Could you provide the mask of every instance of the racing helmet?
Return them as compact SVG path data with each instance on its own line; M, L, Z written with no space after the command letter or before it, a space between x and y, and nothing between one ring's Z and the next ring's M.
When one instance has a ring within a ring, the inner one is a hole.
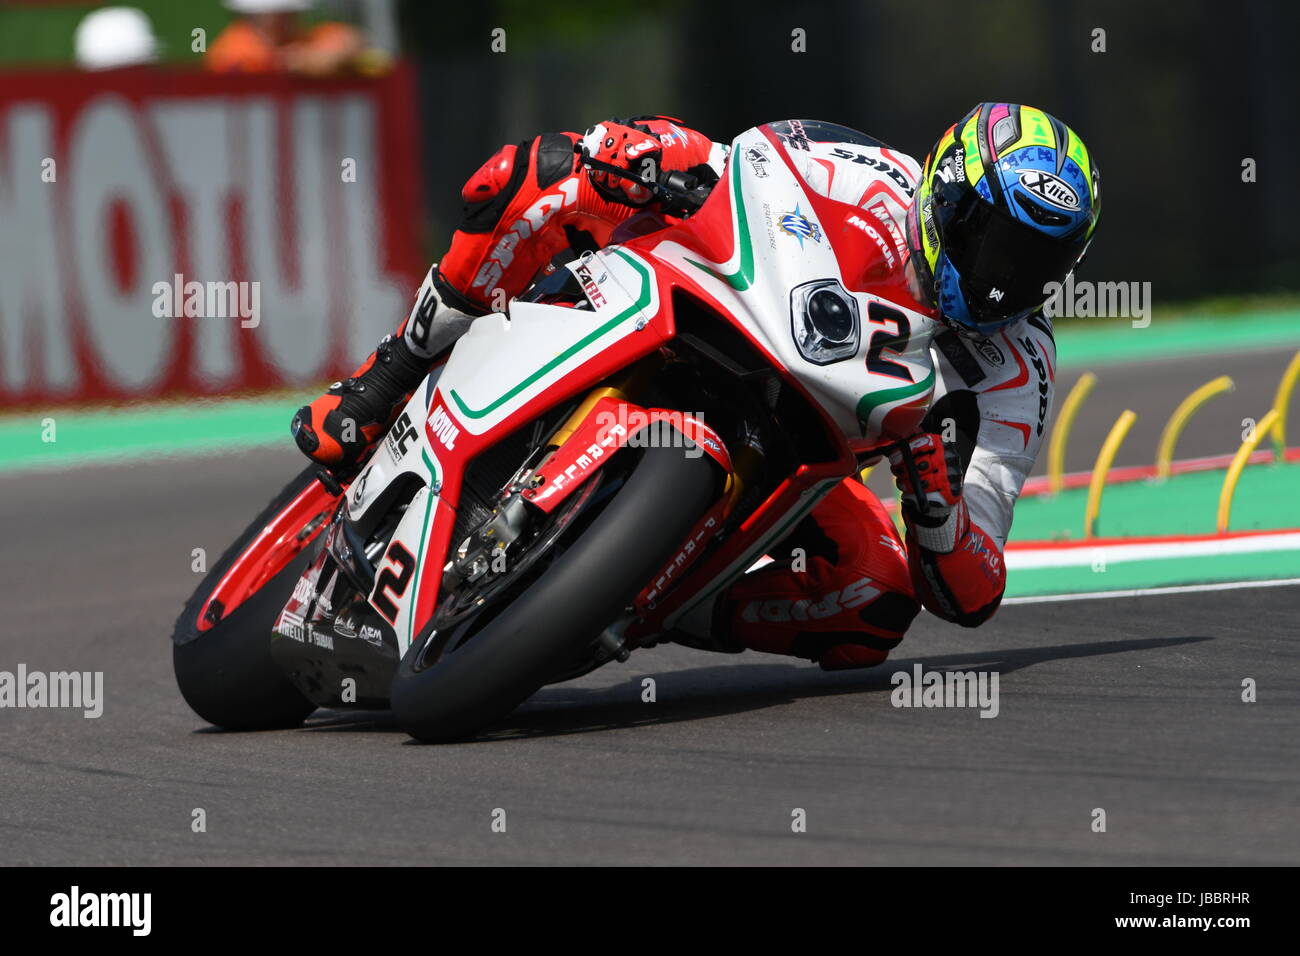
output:
M907 236L918 279L948 324L966 335L984 337L1037 311L1049 297L1048 283L1062 283L1082 258L1093 235L1099 212L1099 172L1081 139L1063 123L1041 110L1016 104L982 103L946 131L927 157L915 200L908 210Z

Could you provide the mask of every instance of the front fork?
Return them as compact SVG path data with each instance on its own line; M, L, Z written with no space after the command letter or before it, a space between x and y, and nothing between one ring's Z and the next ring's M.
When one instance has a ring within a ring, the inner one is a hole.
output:
M579 486L607 464L614 454L626 447L641 447L656 440L654 436L675 433L685 453L693 451L710 457L730 480L733 470L731 455L720 436L709 426L695 416L669 409L646 407L627 401L619 389L603 388L593 392L556 434L557 447L526 479L522 493L525 500L549 514Z

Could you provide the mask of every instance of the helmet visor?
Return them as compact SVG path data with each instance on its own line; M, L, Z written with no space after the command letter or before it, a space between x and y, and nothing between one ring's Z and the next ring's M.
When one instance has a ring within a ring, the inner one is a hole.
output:
M980 198L974 190L946 183L936 192L934 209L941 239L941 247L961 277L961 285L971 317L979 324L1000 324L1006 317L1035 309L1048 298L1045 286L1051 282L1062 282L1088 244L1084 236L1071 240L1050 236L1020 221L1003 210Z

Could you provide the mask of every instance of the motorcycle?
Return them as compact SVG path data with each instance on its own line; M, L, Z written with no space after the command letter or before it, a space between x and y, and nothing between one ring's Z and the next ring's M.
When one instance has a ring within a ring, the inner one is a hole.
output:
M659 176L654 185L674 222L643 212L599 251L587 251L540 278L506 310L480 317L412 396L360 471L350 481L309 467L289 483L215 564L182 611L173 636L174 668L183 697L200 717L220 727L241 730L295 726L317 708L390 708L399 727L424 742L464 738L499 720L544 685L571 679L676 635L707 633L711 600L787 535L832 487L911 435L929 408L936 377L928 346L935 324L895 271L884 269L856 208L810 189L790 155L811 141L880 146L866 135L827 122L789 121L761 125L736 137L720 180L709 189L678 172Z

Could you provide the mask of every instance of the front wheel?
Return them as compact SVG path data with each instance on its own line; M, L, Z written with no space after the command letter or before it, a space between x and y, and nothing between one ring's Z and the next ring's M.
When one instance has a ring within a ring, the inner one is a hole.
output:
M312 541L335 502L318 484L310 467L292 480L216 562L183 609L173 632L173 663L178 686L188 705L205 721L227 730L253 730L289 727L300 723L317 707L297 690L271 658L272 629L295 584L310 562ZM243 574L239 581L230 572L238 561Z
M461 738L504 716L582 654L604 627L611 623L674 552L716 496L717 469L706 456L689 457L681 447L651 447L644 450L627 479L596 516L540 576L503 609L493 609L486 624L429 663L425 663L433 634L411 644L392 682L392 707L398 725L419 740L434 741Z

